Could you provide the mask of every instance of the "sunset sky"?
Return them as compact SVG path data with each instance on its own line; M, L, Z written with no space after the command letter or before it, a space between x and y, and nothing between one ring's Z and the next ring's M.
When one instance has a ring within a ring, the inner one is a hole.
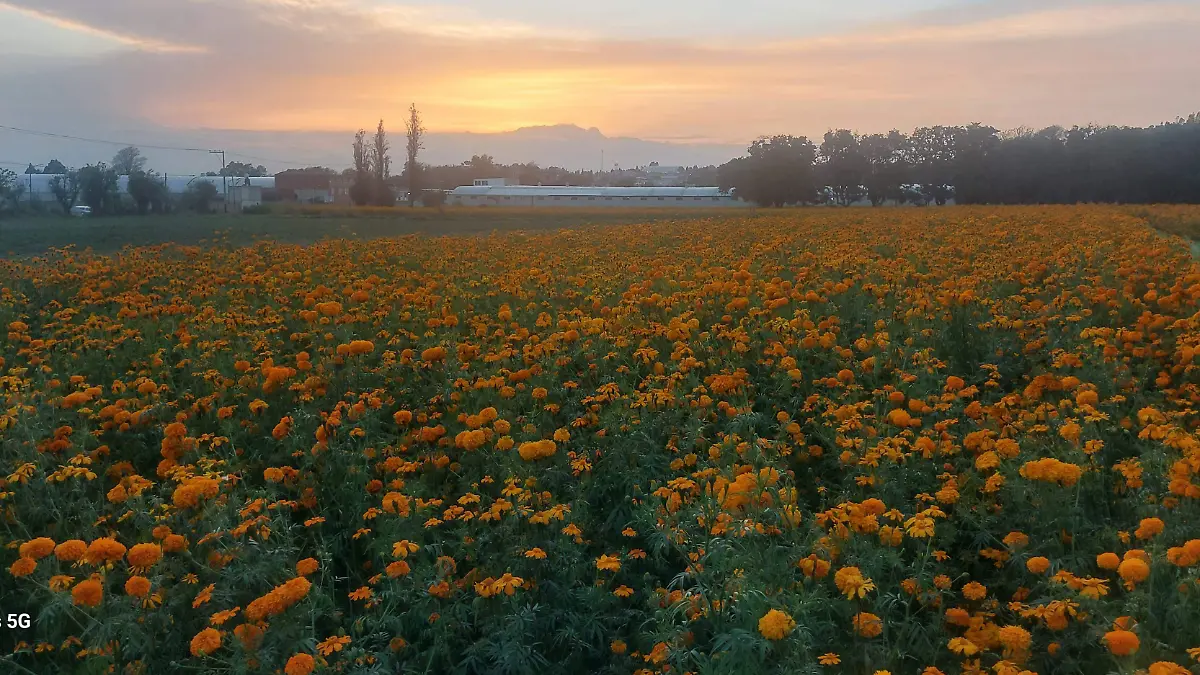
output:
M931 0L638 0L583 3L554 0L447 0L421 3L386 0L0 0L0 123L75 134L133 132L143 127L316 131L352 130L382 117L398 120L411 100L419 104L432 131L494 132L535 125L570 123L616 135L668 141L742 144L760 135L780 133L819 135L832 126L868 132L980 121L1002 128L1095 122L1142 125L1165 121L1200 109L1200 2L1162 2Z

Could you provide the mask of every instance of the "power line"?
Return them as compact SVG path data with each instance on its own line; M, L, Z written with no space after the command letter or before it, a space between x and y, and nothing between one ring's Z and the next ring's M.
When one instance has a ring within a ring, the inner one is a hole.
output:
M113 145L118 146L136 146L140 148L174 151L201 152L208 152L209 148L196 148L142 144L91 138L19 128L4 125L0 125L0 129L21 133L39 136L65 139L78 141Z
M65 134L26 129L4 125L0 125L0 129L18 133L84 142L104 144L122 147L133 146L140 148L157 150L211 153L213 149L145 144L83 137ZM229 156L287 166L305 167L314 165L315 162L302 162L255 156L236 152L226 151ZM19 165L16 163L0 162L0 164Z
M317 164L317 162L301 162L260 157L229 151L225 153L232 157L239 157L239 158L288 166L308 167Z

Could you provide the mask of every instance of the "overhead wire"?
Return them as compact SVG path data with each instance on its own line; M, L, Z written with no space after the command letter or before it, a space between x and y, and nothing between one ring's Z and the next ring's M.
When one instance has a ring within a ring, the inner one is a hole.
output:
M38 136L125 147L132 146L143 149L170 151L215 153L221 151L215 149L151 144L93 138L53 132L49 132L5 125L0 125L0 129L12 132ZM231 151L225 151L226 155L254 161L265 162L280 165L302 167L312 166L314 162L302 162L257 156ZM24 165L27 163L7 162L0 162L7 165Z

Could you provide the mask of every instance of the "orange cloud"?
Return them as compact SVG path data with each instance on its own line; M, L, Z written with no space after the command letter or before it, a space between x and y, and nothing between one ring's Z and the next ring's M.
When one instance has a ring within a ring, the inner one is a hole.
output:
M396 126L410 102L417 102L432 130L499 131L527 125L568 122L601 128L606 134L698 138L739 143L768 132L818 135L830 127L845 126L868 132L930 124L982 121L999 127L1099 122L1146 125L1200 108L1193 92L1200 90L1200 43L1192 35L1200 18L1200 5L1180 2L1062 4L1054 0L1023 10L993 3L965 14L946 12L837 35L780 43L679 40L617 40L539 31L534 27L433 7L375 5L357 0L190 0L165 6L132 0L0 0L54 8L53 14L106 33L132 31L174 46L201 39L205 53L159 53L147 58L114 57L90 72L79 69L63 75L94 87L93 105L135 111L154 122L181 128L352 130L384 118Z

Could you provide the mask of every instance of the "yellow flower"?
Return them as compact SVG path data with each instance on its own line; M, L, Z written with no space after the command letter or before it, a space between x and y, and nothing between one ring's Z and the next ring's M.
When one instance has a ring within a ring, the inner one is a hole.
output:
M864 598L868 592L875 590L875 586L871 580L863 577L858 567L843 567L835 575L835 584L840 592L844 593L847 599Z
M948 647L950 650L962 656L967 657L971 656L979 652L978 646L968 639L960 637L956 637L949 640Z
M340 651L351 642L351 638L347 636L333 636L317 644L317 651L323 656L329 656L334 653Z

